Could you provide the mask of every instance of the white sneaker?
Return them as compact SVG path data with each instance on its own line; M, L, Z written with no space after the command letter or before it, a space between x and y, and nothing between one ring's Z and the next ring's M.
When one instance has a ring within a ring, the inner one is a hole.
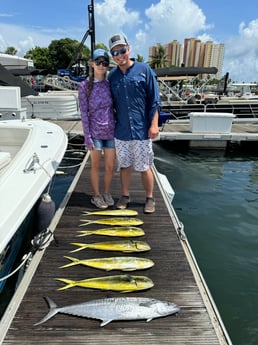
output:
M107 203L106 203L101 195L96 196L92 197L91 202L93 204L98 208L102 209L106 209L108 207Z
M104 202L109 206L113 206L114 204L114 200L111 195L110 193L104 193L103 196Z

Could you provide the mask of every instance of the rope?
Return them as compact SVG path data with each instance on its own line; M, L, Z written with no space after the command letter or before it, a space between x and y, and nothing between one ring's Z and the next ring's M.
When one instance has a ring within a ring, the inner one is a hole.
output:
M21 259L23 260L20 265L9 274L5 276L0 278L0 282L5 280L9 278L15 274L18 270L24 266L27 261L32 255L32 254L30 251L28 254L24 255L25 256Z
M81 166L82 163L79 163L75 165L63 166L59 166L58 170L59 169L68 169L77 167Z
M55 237L52 231L48 229L46 229L37 234L32 241L32 247L29 253L25 254L22 258L22 261L12 272L5 276L0 278L0 282L6 280L12 276L24 266L29 259L30 261L32 257L36 252L36 251L45 249Z

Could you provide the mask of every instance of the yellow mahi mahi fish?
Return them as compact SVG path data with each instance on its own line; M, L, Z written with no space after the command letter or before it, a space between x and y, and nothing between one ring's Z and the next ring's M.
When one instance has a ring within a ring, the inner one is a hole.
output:
M134 216L138 215L138 212L136 210L126 209L116 209L114 210L107 210L91 211L93 212L87 211L83 211L83 214L88 215L95 215L112 216Z
M145 233L141 228L137 227L123 227L119 226L121 227L110 227L94 230L85 230L79 231L80 233L79 237L91 235L100 235L109 236L128 237L136 237L145 235Z
M56 278L56 280L60 281L66 284L65 286L58 289L59 290L63 290L77 286L79 287L106 290L118 291L124 293L148 289L154 286L153 281L149 278L145 276L118 275L113 276L107 276L76 281L63 278Z
M65 256L68 260L71 260L71 262L60 267L63 268L69 267L77 265L82 265L90 267L108 271L115 270L129 271L140 270L146 269L154 266L154 262L150 259L138 257L130 257L126 256L122 257L109 257L103 258L87 259L81 260L76 258Z
M134 252L143 252L151 250L150 245L143 241L131 240L124 240L122 241L111 241L91 243L71 243L74 245L80 247L70 252L76 252L87 248L100 250L109 251L119 251L127 253Z
M120 226L135 226L142 225L143 223L143 221L137 218L123 217L117 217L113 218L107 218L103 219L93 220L82 219L81 222L84 222L78 226L84 226L95 223L96 224Z

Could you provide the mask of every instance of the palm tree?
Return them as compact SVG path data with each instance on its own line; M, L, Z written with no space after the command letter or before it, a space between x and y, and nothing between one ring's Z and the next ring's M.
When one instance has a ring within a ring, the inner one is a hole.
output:
M17 51L15 47L11 46L10 46L6 48L5 53L5 54L12 55L16 55Z
M144 62L144 57L139 54L137 54L137 56L136 61L140 62Z
M154 69L160 68L162 67L166 67L167 65L167 57L165 48L159 43L158 42L156 49L155 55L150 57L151 59L149 62L150 67Z

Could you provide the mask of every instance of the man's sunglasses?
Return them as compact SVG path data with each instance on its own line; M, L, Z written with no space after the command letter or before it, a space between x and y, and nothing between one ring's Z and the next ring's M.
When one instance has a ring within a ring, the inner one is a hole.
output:
M105 68L106 67L109 66L109 62L105 60L95 60L95 64L98 66L102 64Z
M125 47L121 48L123 49L117 50L113 50L111 53L111 55L115 57L119 55L120 54L125 54L127 50L127 48Z

